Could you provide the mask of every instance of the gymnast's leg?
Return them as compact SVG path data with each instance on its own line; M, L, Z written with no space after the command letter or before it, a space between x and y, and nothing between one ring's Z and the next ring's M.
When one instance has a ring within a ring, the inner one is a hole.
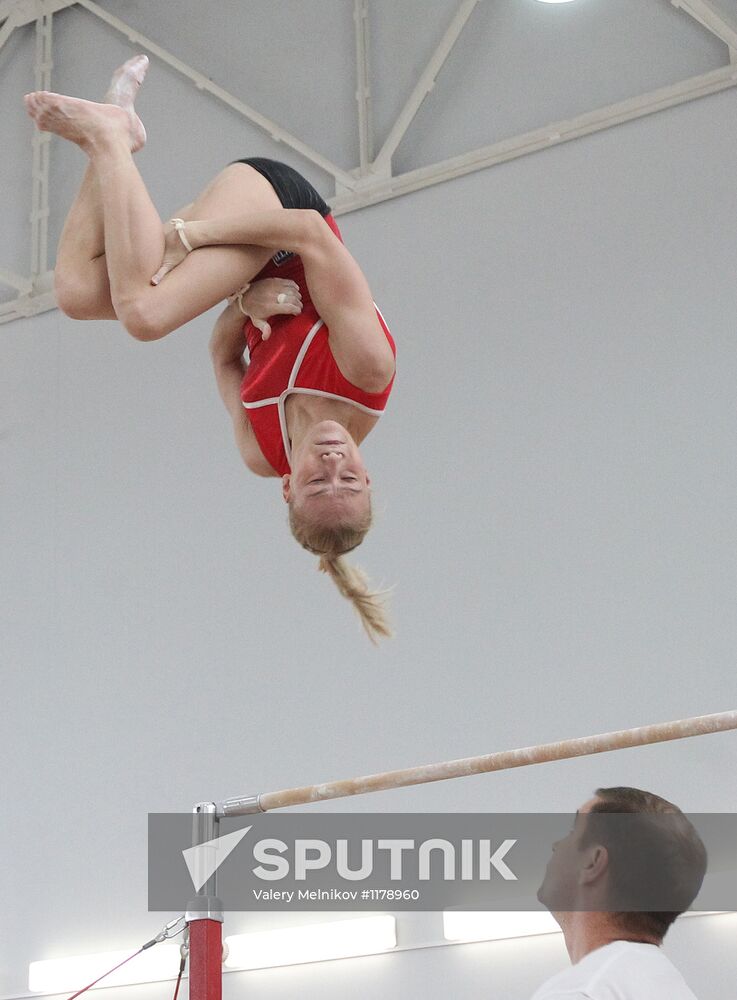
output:
M105 256L103 210L96 170L89 161L81 186L65 222L58 247L54 274L57 303L64 313L75 319L117 319L112 303ZM114 73L104 103L115 104L133 113L135 97L148 69L148 57L140 55L129 60ZM133 151L137 151L146 140L142 127L136 129L136 144Z
M76 260L99 268L99 213L95 214L95 204L102 209L105 258L112 311L134 337L143 340L157 340L218 303L259 272L270 256L270 251L250 246L207 247L190 256L165 282L154 288L149 281L161 263L164 241L161 222L131 157L143 128L132 109L110 104L98 104L44 92L28 95L25 105L40 129L53 132L78 144L89 157L91 168L75 205L85 236L65 243L61 284ZM282 207L274 190L265 178L246 164L234 164L222 171L190 208L195 217L208 218L246 210L266 210Z

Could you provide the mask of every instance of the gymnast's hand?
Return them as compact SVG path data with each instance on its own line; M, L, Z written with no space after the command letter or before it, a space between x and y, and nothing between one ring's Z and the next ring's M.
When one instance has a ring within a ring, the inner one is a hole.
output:
M183 222L179 219L172 219L164 227L165 240L163 260L159 269L151 279L151 284L158 285L164 276L180 264L186 257L190 251L184 241L187 237ZM181 223L178 229L176 223Z
M300 288L294 281L278 278L267 278L251 283L230 297L228 301L237 306L240 310L262 334L262 340L268 340L271 334L271 327L267 319L277 315L299 315L303 309Z

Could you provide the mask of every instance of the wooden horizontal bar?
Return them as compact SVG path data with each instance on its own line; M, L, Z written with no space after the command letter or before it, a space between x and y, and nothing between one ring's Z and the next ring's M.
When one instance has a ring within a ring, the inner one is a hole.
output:
M509 769L519 767L699 736L737 729L737 710L561 741L380 773L367 776L299 787L248 797L240 797L217 803L218 815L237 815L259 811L263 812L333 799Z

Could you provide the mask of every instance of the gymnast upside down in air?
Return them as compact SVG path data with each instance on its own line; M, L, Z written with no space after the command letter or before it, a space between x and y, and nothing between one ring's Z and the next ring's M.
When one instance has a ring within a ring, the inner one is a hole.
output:
M257 158L228 165L178 218L163 227L131 155L145 144L145 132L133 104L149 63L145 56L136 56L115 72L103 105L42 91L25 96L26 109L38 127L78 144L90 159L80 190L65 222L54 273L58 305L68 316L80 319L118 319L135 339L157 340L226 299L231 301L216 323L209 346L219 391L233 421L237 445L248 469L259 476L281 477L293 535L309 551L321 557L319 567L333 578L341 593L353 602L371 639L390 634L380 592L371 591L362 573L340 557L361 543L371 522L370 483L358 447L381 416L394 380L394 343L373 301L364 275L343 244L329 208L307 181L287 165Z

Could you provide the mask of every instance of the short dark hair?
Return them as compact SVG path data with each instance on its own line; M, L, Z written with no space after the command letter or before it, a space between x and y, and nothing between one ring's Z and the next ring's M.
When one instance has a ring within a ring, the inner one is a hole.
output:
M655 794L632 787L597 788L596 799L588 814L581 844L585 846L597 841L607 848L613 881L624 898L636 899L637 881L643 879L667 888L667 898L675 900L678 908L666 912L640 911L611 913L623 930L635 935L655 936L660 941L677 917L688 909L698 893L706 870L707 856L703 842L691 822L677 806ZM646 847L642 852L642 864L648 866L645 873L633 860L632 842L626 846L622 837L612 836L612 825L597 821L596 814L644 814L644 823L637 836ZM668 823L648 822L647 817L666 817Z

